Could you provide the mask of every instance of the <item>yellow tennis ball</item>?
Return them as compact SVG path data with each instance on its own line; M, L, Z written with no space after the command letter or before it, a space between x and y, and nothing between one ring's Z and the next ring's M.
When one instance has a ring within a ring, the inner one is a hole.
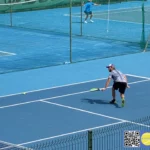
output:
M142 143L147 146L150 146L150 132L147 132L143 134L141 138Z
M23 92L24 96L26 93L27 92Z

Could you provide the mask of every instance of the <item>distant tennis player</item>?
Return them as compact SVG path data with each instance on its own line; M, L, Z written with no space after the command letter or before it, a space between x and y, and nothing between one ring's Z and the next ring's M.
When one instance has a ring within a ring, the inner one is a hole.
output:
M85 19L84 23L87 23L88 16L90 15L90 22L94 22L92 19L93 16L92 11L92 5L98 5L100 4L93 3L92 0L87 0L89 1L84 4L86 5L82 4L86 7L85 8L84 12L86 16Z
M114 104L116 101L116 95L115 90L118 90L119 89L121 100L122 98L122 107L124 107L125 101L125 94L124 96L127 87L128 88L129 88L126 75L125 75L121 72L118 70L116 70L114 65L113 64L109 64L109 65L105 67L109 69L107 70L111 73L110 74L106 82L105 86L106 87L101 89L102 91L106 90L109 85L109 84L112 78L114 81L114 83L112 89L112 97L113 97L112 101L109 102L112 104Z

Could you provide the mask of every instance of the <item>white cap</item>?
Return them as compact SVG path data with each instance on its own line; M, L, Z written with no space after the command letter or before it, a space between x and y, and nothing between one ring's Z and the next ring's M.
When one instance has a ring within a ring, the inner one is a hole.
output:
M108 64L110 65L106 66L106 68L113 67L114 68L116 67L112 64Z

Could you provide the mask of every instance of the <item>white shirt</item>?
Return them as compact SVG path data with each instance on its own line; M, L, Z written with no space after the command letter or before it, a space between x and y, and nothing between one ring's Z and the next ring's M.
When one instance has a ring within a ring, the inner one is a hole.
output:
M114 80L114 82L127 82L124 74L118 70L113 70L110 74L108 78L110 78Z

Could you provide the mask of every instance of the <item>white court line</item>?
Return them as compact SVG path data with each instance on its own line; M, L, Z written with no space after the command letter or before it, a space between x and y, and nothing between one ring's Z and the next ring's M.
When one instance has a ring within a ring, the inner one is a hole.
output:
M150 80L150 78L148 77L141 76L130 74L125 74L128 76L139 78Z
M64 87L76 85L85 84L87 83L99 81L107 79L108 78L103 78L99 79L91 80L80 82L69 84L58 86L56 86L48 88L38 89L39 90L26 91L26 93L30 93L37 92L41 91L54 89L59 88L63 88ZM0 96L0 98L9 97L18 95L22 95L22 91L21 93L10 94L8 95Z
M102 114L89 111L77 108L65 105L60 104L47 101L40 101L42 102L54 105L66 108L74 110L83 112L98 116L99 116L111 119L120 121L127 122L135 124L146 127L150 128L150 126L148 125L143 124L130 121L118 118L106 115Z
M85 91L74 93L64 95L58 96L53 97L49 98L40 99L27 102L19 103L10 105L2 106L1 105L0 109L12 107L23 105L33 103L42 101L47 100L55 99L69 96L81 94L91 92L89 90L87 91Z
M36 90L28 91L24 91L27 93L32 93L41 91L54 89L57 88L61 88L69 86L77 85L84 84L88 83L93 82L104 80L108 79L106 78L99 78L101 79L90 80L81 82L77 82L75 83L69 84L58 86L51 87L49 88L45 88ZM0 97L0 98L9 97L18 95L22 95L22 92L18 93L12 94L1 96ZM149 81L149 78L145 77L138 76L129 74L125 74L127 75L140 78L148 79Z
M126 8L110 9L109 11L111 12L116 11L117 12L118 10L118 13L122 12L122 10L125 11L123 10L127 10L128 13L130 10L133 11L140 10L142 8L140 7L128 7ZM103 10L105 11L93 11L94 14L95 12L98 13L108 13L108 10ZM79 14L80 15L79 11L78 13L74 13L72 14L77 14L78 15ZM149 9L149 6L146 6L144 7ZM66 15L70 15L68 14L63 14ZM134 10L134 9L135 9L136 10Z
M0 51L0 53L6 54L9 55L17 55L14 53L12 53L4 51Z
M15 145L15 144L3 141L0 140L0 145L1 143L4 144L8 145L8 147L2 148L0 148L0 150L3 150L4 148L4 150L12 147L25 149L26 148L20 145Z
M140 10L143 11L139 8L141 7L132 7L134 8L129 8L125 9L127 8L120 9L116 9L110 10L111 14L117 14L118 13L119 14L123 12L131 12ZM117 22L127 23L136 24L141 24L143 23L129 21L125 21L121 20L123 21L120 20L110 19L110 21ZM94 16L107 15L108 13L108 11L94 11L94 13L101 13L99 14L94 14ZM74 16L73 14L73 18L74 17L80 18L81 17L80 14L81 13L73 13L79 15L79 16ZM106 18L107 19L102 18L95 18L93 19L100 20L109 20ZM70 16L70 14L64 14L64 16ZM147 24L144 25L150 25L150 24L145 23ZM118 11L118 10L122 10L122 11ZM123 11L125 10L126 10L128 11ZM132 10L127 10L130 9ZM137 9L138 8L140 9Z
M107 15L108 13L108 11L100 12L102 11L94 11L93 14L94 12L94 16L99 15ZM119 14L123 12L129 12L138 11L136 10L121 11L111 11L110 9L110 13L113 14ZM76 17L80 17L82 15L79 13L73 13L73 15L71 16ZM64 14L64 16L70 16L70 14ZM79 15L80 16L75 16L75 15ZM138 10L140 10L139 8Z
M124 21L122 20L123 21L120 20L108 19L110 20L108 21L117 22L125 23L134 24L143 24L139 22L126 21ZM100 20L107 20L105 21L109 20L106 18L107 19L101 18L95 18L93 19ZM150 25L149 23L145 23L145 25Z
M81 131L78 131L70 133L64 134L57 136L45 138L37 140L24 143L18 144L18 146L29 144L42 141L45 140L47 140L53 138L60 137L72 134L76 133L83 132L83 130L79 130ZM116 119L118 119L122 121L117 123L128 122L129 122L142 126L150 127L150 126L144 125L139 123L135 123L130 121L122 120L124 119L115 118ZM97 115L105 117L109 117L110 119L110 117L114 119L114 118L114 117L108 116L102 114L98 114L93 112L90 112L85 110L86 112L91 113L94 115ZM128 83L131 84L142 82L140 81L136 82ZM109 124L107 125L102 126L100 127L105 127L113 124ZM143 80L143 82L146 81L150 81L148 80ZM82 113L84 110L81 109ZM69 106L64 106L67 107L71 107ZM86 129L84 130L88 130L90 129ZM52 103L55 104L57 103ZM61 104L56 104L59 105ZM79 110L78 107L77 109ZM42 101L41 99L40 101ZM74 107L73 109L75 109Z
M126 120L113 117L97 113L81 109L68 106L55 103L53 103L45 101L40 101L42 102L50 104L55 105L62 107L64 107L69 109L73 109L74 110L83 112L88 113L90 114L99 116L104 117L111 119L117 120L121 122L119 122L105 125L92 128L81 130L69 133L59 135L51 137L40 139L36 140L23 143L17 145L21 145L19 146L24 145L34 143L43 141L48 140L55 138L61 137L69 135L78 133L90 130L92 130L105 127L111 126L116 124L120 124L126 122L127 122L141 126L147 127L150 128L150 126L148 125L138 123Z
M125 23L136 24L143 24L138 22L124 21L118 20L108 19L110 20L108 21L117 22ZM96 18L96 17L93 19L100 20L107 20L105 21L109 20L106 18L107 19L101 18ZM80 18L80 16L74 16L72 17ZM150 25L150 24L145 23L145 25Z
M8 108L18 106L27 104L34 103L42 101L55 99L69 96L82 94L87 93L92 91L89 90L87 91L85 91L74 93L63 95L53 97L41 99L31 101L27 102L13 104L11 105L1 106L0 109ZM148 81L150 80L141 80L143 81L139 81L128 83L129 84L134 84ZM109 88L113 87L111 86L107 87Z
M16 149L17 148L17 149L26 150L26 149L29 150L30 150L24 147L19 147L19 145L14 145L14 146L12 145L12 146L4 147L4 148L0 148L0 150L7 150L8 149L9 150L10 149L11 150L11 147L12 149ZM31 149L30 149L31 150Z
M119 14L123 12L128 12L139 11L140 9L134 9L136 10L132 9L130 10L124 11L126 10L120 11L112 11L110 10L109 12L112 14ZM108 11L94 11L93 10L94 16L97 15L107 15L108 13ZM79 13L73 13L72 17L73 16L75 15L73 14L81 16L81 14ZM64 14L64 16L70 16L70 14ZM142 11L143 10L141 10L141 11Z
M72 132L64 134L54 136L41 139L36 140L23 143L17 145L20 145L18 146L25 145L29 144L43 141L52 139L57 138L58 138L71 135L79 133L84 132L91 130L102 128L112 126L118 124L125 123L122 121L120 122L108 124L102 126L92 127L94 128L89 128L85 129Z
M117 20L109 19L109 21L116 22L126 23L135 24L141 24L143 23L129 21L125 21ZM108 19L99 18L95 18L93 19L100 20L106 20L107 22ZM150 24L145 23L145 25L150 25Z
M148 81L146 82L150 81L150 80L146 79L146 80L137 81L128 83L129 85L132 84L130 85L134 84L144 82Z
M128 12L139 11L141 9L136 9L134 10L135 9L126 11L125 10L121 11L111 11L110 9L110 13L113 14L119 14L123 12ZM105 12L95 12L100 14L93 14L96 15L105 15L106 14L107 16L108 12L107 11ZM93 11L93 13L94 13L94 12Z
M119 11L120 12L122 10L130 10L128 11L135 9L140 9L142 7L128 7L126 8L122 8L114 9L110 9L110 11ZM97 12L98 13L104 13L109 11L107 10L103 10L105 11L93 11L93 13ZM72 13L75 14L81 14L79 12L77 13ZM147 5L147 7L148 7L148 6Z
M94 115L103 117L115 120L119 121L123 121L126 122L126 120L121 119L109 116L106 115L93 112L81 109L69 106L60 104L47 101L42 100L41 102L50 104L62 107L74 110L86 113Z

